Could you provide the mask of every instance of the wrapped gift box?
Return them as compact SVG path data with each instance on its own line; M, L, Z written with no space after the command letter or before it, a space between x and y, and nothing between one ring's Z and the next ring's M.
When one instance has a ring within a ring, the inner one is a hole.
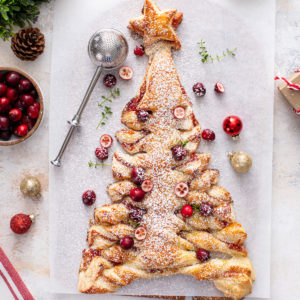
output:
M289 89L288 85L286 82L282 82L278 87L279 90L286 99L294 109L297 114L300 114L300 90L293 90ZM294 84L300 84L300 72L297 72L288 78L286 79L290 82Z

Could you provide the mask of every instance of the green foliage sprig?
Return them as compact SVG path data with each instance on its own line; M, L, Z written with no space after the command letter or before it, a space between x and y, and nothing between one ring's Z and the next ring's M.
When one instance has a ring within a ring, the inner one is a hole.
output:
M105 124L105 120L107 120L109 115L112 115L112 112L110 107L109 106L105 106L103 105L108 102L112 102L113 98L120 95L120 92L118 88L111 91L110 90L110 95L106 97L104 96L102 96L102 100L103 99L99 104L98 102L98 107L102 108L104 107L104 111L103 109L101 113L101 118L96 128L97 130L100 126L104 126Z
M88 165L91 169L92 167L97 168L99 166L101 166L103 168L105 166L110 166L108 164L100 163L95 163L91 161L90 162L89 160Z
M210 54L208 52L205 44L207 43L205 41L201 39L201 41L196 44L199 44L200 49L199 54L201 55L201 59L202 63L211 62L215 61L215 60L219 61L225 57L229 55L234 56L236 56L235 52L237 49L237 47L230 49L227 48L226 51L223 51L222 55L217 55L214 57Z
M176 139L176 140L172 145L171 143L171 148L177 145L182 145L180 146L184 147L190 142L188 140L184 141L180 140L181 139Z
M0 0L0 39L7 40L14 35L13 28L14 30L14 26L20 27L22 28L26 26L32 26L32 24L36 22L40 12L39 11L38 7L41 3L45 2L49 2L49 0Z
M135 229L140 226L140 223L133 221L135 220L129 219L127 221L129 225L133 226L134 228Z
M198 213L199 213L199 205L195 204L192 204L193 211L193 215L194 215Z

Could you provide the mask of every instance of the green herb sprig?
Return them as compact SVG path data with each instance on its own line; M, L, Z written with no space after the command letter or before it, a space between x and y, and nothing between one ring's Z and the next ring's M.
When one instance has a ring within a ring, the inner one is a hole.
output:
M14 30L14 26L20 27L22 28L26 26L32 26L32 24L36 22L40 12L39 11L38 6L42 3L50 1L48 0L37 0L33 1L17 0L0 0L0 38L5 41L14 35L13 28Z
M89 160L88 165L91 169L92 167L97 168L99 166L101 166L103 168L105 166L110 166L108 164L100 163L95 163L91 161L90 162Z
M180 141L181 146L184 147L190 142L187 140L185 141Z
M188 140L184 141L177 139L171 146L171 148L177 145L182 145L180 146L184 147L190 142Z
M230 55L232 56L236 56L235 50L236 52L237 48L237 47L230 49L227 48L226 51L223 51L222 55L217 55L214 57L210 54L208 52L206 47L206 43L205 41L201 39L201 41L196 44L199 44L200 49L199 54L201 55L201 59L202 63L211 62L215 61L215 60L219 61L223 59L225 57Z
M112 112L110 107L109 106L105 106L103 105L108 102L112 102L112 101L115 97L120 95L120 92L118 88L117 88L112 91L110 91L110 95L106 97L104 96L102 96L102 100L103 99L99 104L98 102L98 107L103 108L104 106L104 111L103 109L101 113L101 118L96 128L97 130L100 126L104 126L105 124L105 119L106 121L111 114L112 116Z
M195 204L192 204L193 211L193 215L194 215L198 213L199 213L199 205Z
M129 225L133 226L134 228L135 229L140 226L140 223L136 222L131 219L128 219L127 221Z

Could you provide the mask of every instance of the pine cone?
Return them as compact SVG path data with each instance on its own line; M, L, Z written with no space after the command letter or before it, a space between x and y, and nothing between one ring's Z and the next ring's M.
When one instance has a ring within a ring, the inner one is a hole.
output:
M41 33L39 29L35 28L28 27L23 29L19 30L19 32L15 34L11 40L11 47L16 56L22 60L29 61L34 61L39 55L43 53L45 46L45 39L43 33Z

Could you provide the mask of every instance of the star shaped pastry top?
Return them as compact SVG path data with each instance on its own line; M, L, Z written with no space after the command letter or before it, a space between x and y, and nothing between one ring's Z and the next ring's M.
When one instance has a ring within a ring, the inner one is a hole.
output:
M182 13L178 13L177 10L172 10L160 11L158 7L150 0L145 0L143 11L143 15L135 19L130 20L129 26L128 26L130 30L144 37L144 46L148 47L156 42L160 40L164 40L170 42L175 49L180 49L181 45L179 40L175 32L175 30L181 22L182 18Z

